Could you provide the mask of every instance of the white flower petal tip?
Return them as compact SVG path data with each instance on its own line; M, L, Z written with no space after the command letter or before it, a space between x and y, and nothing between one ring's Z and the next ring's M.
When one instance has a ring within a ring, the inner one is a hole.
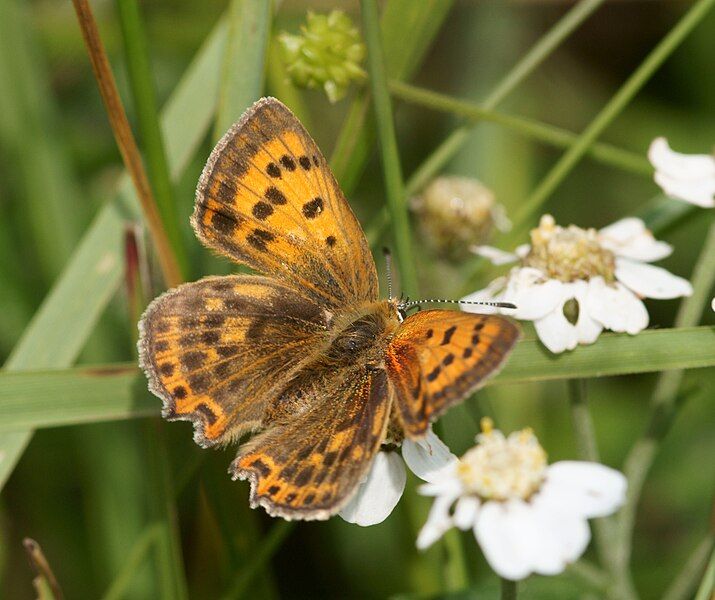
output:
M473 253L484 258L485 258L495 265L503 265L515 262L519 258L516 254L504 251L492 246L482 245L477 246L472 246L470 249Z
M711 307L714 312L715 310L715 297L714 297L711 303Z
M620 257L616 262L616 276L618 280L640 297L659 299L669 299L691 295L693 291L692 286L688 280L672 274L665 269L653 265L636 262Z
M616 332L626 332L634 336L647 327L649 320L649 315L642 301L623 285L617 282L613 284L607 284L600 276L589 281L589 288L585 303L586 310L591 317L606 328Z
M436 476L444 469L457 462L457 458L430 428L427 432L424 439L416 441L405 439L402 445L402 456L409 469L424 481L430 482L434 481Z
M700 154L688 155L673 151L665 138L659 137L652 142L648 152L648 158L656 170L654 179L667 195L705 208L715 207L715 158L710 155Z
M528 267L515 267L511 273L505 290L503 294L504 299L516 305L517 309L510 309L504 310L504 314L508 314L518 319L529 320L539 319L547 315L563 302L563 286L562 282L545 277L543 273L537 269Z
M406 472L403 461L396 452L388 452L380 451L376 456L366 479L360 485L355 495L342 510L338 513L345 521L362 526L371 526L382 522L390 515L403 493L406 481Z
M653 235L642 220L634 217L626 217L604 228L599 231L599 238L601 245L616 255L640 261L651 262L663 259L672 253L672 246L664 242L656 240Z

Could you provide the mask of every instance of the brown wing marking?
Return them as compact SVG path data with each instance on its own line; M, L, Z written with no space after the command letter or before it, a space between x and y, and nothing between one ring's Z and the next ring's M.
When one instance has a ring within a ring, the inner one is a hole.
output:
M520 335L518 327L507 318L495 315L483 315L454 311L432 310L419 312L407 318L401 325L387 349L386 356L387 371L395 389L397 412L408 437L421 437L426 431L429 423L480 386L502 366Z
M275 280L259 276L208 277L173 289L152 302L140 321L139 361L147 375L151 391L163 400L163 415L170 420L188 420L194 423L196 442L203 446L229 442L246 431L259 428L267 408L285 381L307 360L326 326L324 311L308 298Z
M340 381L318 383L311 392L317 395L310 409L295 418L287 419L254 438L241 449L230 470L235 479L248 479L251 484L251 507L263 506L269 514L289 519L322 520L334 515L348 502L367 471L384 438L391 407L385 370L355 369L340 375Z

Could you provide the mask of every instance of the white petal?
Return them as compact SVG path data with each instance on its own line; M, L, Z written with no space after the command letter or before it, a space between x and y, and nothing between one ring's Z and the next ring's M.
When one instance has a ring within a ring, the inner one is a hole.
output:
M463 530L466 530L474 527L476 520L480 504L479 499L475 496L464 496L457 501L453 516L453 521L454 525Z
M617 332L627 332L631 334L635 334L648 327L649 317L646 309L642 302L629 290L618 282L608 285L601 276L590 279L588 292L584 308L588 313L590 317L601 323L604 327Z
M715 296L711 302L711 307L714 312L715 310Z
M501 297L505 301L515 303L517 310L502 309L501 312L522 320L533 320L542 318L551 312L562 302L563 294L562 282L545 277L542 272L537 269L529 267L514 267L509 275L507 285Z
M404 439L402 446L402 455L406 464L415 475L428 482L435 482L435 476L447 466L456 462L457 458L429 427L424 439L415 441Z
M339 513L344 520L362 526L368 526L377 524L383 521L390 515L403 493L406 481L406 472L403 461L397 453L380 451L376 456L366 479L360 486L355 495Z
M586 309L586 304L589 286L587 282L583 281L577 281L571 284L571 289L579 305L578 316L575 326L579 344L589 344L594 343L600 334L603 328L601 324L594 320L588 313Z
M512 263L519 259L516 254L507 252L492 246L484 245L480 245L478 246L473 246L469 249L477 255L485 258L495 265L502 265Z
M602 246L620 256L637 260L649 262L662 259L672 254L672 247L666 243L655 239L642 220L634 217L629 217L620 220L604 228L599 231L599 240Z
M449 512L452 504L456 499L456 496L450 495L438 496L435 500L430 510L427 521L421 530L418 535L416 544L419 549L426 549L441 537L452 525L452 520Z
M693 290L689 281L673 274L661 267L633 261L623 258L617 258L615 275L618 280L641 297L661 299L668 299L691 295Z
M570 512L586 518L602 517L614 513L625 501L627 481L622 473L599 463L576 461L560 461L548 467L545 481L536 497L541 504L551 506L556 512L565 513Z
M490 283L487 287L466 296L461 299L463 301L472 302L495 301L502 300L502 294L506 284L506 277L499 277ZM498 309L490 306L461 304L460 309L466 312L476 312L482 314L494 314L498 313Z
M661 137L652 142L648 154L650 160L656 170L655 179L667 195L704 207L715 207L715 157L708 155L688 155L675 152L670 148L666 139Z
M542 318L534 322L536 331L539 338L549 351L556 354L564 352L566 350L572 350L578 345L578 333L575 327L566 318L561 307L558 308Z

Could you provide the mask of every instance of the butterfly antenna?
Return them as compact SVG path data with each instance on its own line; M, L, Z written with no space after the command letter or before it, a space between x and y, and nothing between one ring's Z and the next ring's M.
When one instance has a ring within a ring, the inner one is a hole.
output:
M514 304L509 302L489 301L470 301L446 299L421 299L423 300L411 301L406 302L403 306L403 310L408 310L422 304L431 303L447 303L465 305L477 305L488 306L498 308L516 309L518 307Z
M388 299L392 300L392 258L391 251L387 248L383 246L383 254L385 259L386 267L386 274L388 290Z

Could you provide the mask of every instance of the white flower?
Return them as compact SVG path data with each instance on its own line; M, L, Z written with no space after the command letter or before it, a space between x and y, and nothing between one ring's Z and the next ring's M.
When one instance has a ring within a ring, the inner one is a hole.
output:
M485 419L483 423L484 433L477 436L478 444L457 461L442 469L433 481L421 487L420 492L435 499L427 520L417 539L417 548L426 549L452 527L466 530L471 528L488 562L499 576L512 580L522 579L533 573L553 575L561 572L584 552L591 537L586 519L606 516L616 511L624 503L627 481L621 473L598 463L563 461L548 465L545 453L530 430L515 432L506 437Z
M584 229L572 225L565 229L556 225L551 215L544 215L538 227L531 232L531 244L520 246L511 257L511 261L520 263L507 276L494 281L488 287L465 297L467 301L507 301L515 304L517 309L496 309L480 306L475 309L463 306L463 310L498 311L519 319L533 321L539 338L550 351L556 353L574 349L576 345L594 343L603 329L636 334L648 326L649 316L641 298L667 299L691 295L692 287L688 281L648 262L663 259L673 251L669 244L656 240L640 219L626 218L600 230ZM504 263L503 252L496 254L492 248L476 247L475 252L490 259L497 257L499 265Z
M655 169L654 179L667 195L703 207L710 208L715 206L715 157L706 154L690 155L678 153L673 151L664 137L658 137L651 143L648 153L649 159Z
M456 458L449 449L430 428L423 440L415 441L405 439L402 443L402 458L397 451L389 450L379 451L368 474L353 497L339 514L346 521L363 526L375 525L383 521L390 515L403 493L406 481L405 463L415 475L428 482L432 481L435 474L447 465L455 462Z

